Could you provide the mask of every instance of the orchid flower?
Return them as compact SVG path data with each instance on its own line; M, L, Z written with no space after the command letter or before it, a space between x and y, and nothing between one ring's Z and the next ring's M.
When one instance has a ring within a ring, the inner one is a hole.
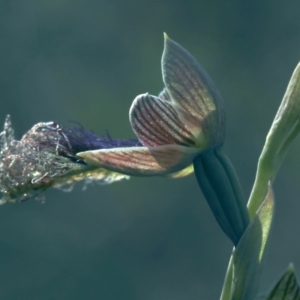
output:
M146 93L138 96L134 99L129 112L130 123L142 146L132 147L123 147L91 150L77 153L77 157L83 159L88 165L100 167L123 174L138 176L168 175L183 176L188 174L194 169L198 183L220 226L236 246L249 223L249 218L244 196L237 177L230 162L221 149L224 142L225 132L225 112L221 95L207 73L191 54L178 44L170 39L165 34L165 42L162 60L162 74L165 87L158 97Z
M129 175L142 176L165 175L180 172L175 174L184 175L190 173L192 169L191 165L195 157L203 151L221 146L224 140L225 130L225 115L221 96L208 74L189 52L165 35L165 45L162 60L162 73L165 87L158 97L146 93L138 96L134 99L129 112L130 123L142 146L132 147L123 147L104 149L99 149L76 153L81 158L89 165L101 167L117 172Z
M225 112L221 95L207 73L191 54L178 44L166 36L162 61L162 74L165 87L157 97L147 93L137 96L132 103L129 113L130 123L139 140L119 140L108 137L100 137L80 127L70 128L63 127L54 122L40 123L35 125L18 141L14 139L13 131L8 116L3 130L0 134L0 190L3 195L2 202L19 202L35 196L49 187L60 187L80 181L96 181L102 183L109 183L128 178L128 176L152 176L156 175L178 177L185 176L195 170L195 175L201 189L222 229L236 246L249 222L245 200L232 166L222 151L225 134Z

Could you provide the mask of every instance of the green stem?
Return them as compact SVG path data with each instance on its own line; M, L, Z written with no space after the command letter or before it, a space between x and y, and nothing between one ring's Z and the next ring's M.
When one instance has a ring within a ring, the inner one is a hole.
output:
M274 163L270 160L268 155L265 155L267 151L263 151L259 159L256 176L255 180L250 196L248 203L248 208L250 219L251 219L255 216L256 212L262 203L267 194L268 190L268 185L269 181L273 182L274 178L275 180L276 173L273 167Z
M232 289L233 271L233 255L231 255L227 270L223 287L221 295L220 300L229 300L231 299Z
M292 75L285 94L273 122L266 139L266 141L259 159L257 169L255 181L251 193L248 203L248 209L250 220L253 218L267 195L269 183L273 183L277 174L284 157L291 143L299 133L300 129L299 113L300 111L300 64L298 64ZM221 296L221 300L231 300L231 295L232 283L234 279L232 271L232 259L231 257L229 264Z
M281 147L279 148L277 153L271 153L271 146L268 142L264 147L259 159L255 181L250 196L248 203L248 208L250 219L252 219L267 195L269 182L273 183L275 179L280 167L283 160L292 142L299 133L300 127L300 122L298 119L296 123L293 127L287 135L287 136Z

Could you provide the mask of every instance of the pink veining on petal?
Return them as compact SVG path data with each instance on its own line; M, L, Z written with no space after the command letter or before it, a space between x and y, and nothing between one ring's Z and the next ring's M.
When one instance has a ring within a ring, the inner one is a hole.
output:
M209 144L214 147L223 143L225 132L225 117L223 100L217 88L205 70L190 53L178 44L167 37L166 36L164 52L162 59L162 66L163 80L169 96L178 109L178 113L181 119L195 136L201 138L205 135L209 140ZM198 130L201 126L202 130Z
M193 147L195 144L195 138L192 134L181 121L178 116L177 112L169 101L165 101L157 97L147 94L143 94L136 97L130 109L130 121L133 129L140 140L145 146L150 147L161 145L173 144L189 146Z
M84 159L87 164L106 168L111 170L129 175L133 175L148 176L170 174L168 173L176 172L188 166L192 161L198 152L195 148L191 148L175 145L167 145L149 148L143 147L122 148L104 149L83 152L76 154L80 157Z
M159 98L166 101L170 101L170 102L172 101L171 97L166 88L165 88L159 93L158 98Z

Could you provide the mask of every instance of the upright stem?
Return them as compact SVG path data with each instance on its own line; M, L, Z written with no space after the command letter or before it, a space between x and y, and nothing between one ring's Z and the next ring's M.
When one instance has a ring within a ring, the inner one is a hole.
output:
M266 141L259 159L257 169L255 181L251 193L248 203L248 208L250 220L252 220L268 193L268 184L274 181L280 166L290 144L299 133L300 129L300 123L299 119L300 109L300 63L299 63L293 73L282 101L273 122L266 139ZM231 256L220 300L230 300L231 298L232 281L234 280L232 271L233 267L232 258Z
M222 290L220 300L229 300L231 299L232 289L233 271L233 256L231 255L225 278L224 284Z

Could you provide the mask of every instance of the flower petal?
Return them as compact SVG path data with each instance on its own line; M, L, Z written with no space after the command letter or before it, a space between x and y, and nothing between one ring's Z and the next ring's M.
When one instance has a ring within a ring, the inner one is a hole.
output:
M170 102L172 101L171 97L166 88L164 88L160 93L158 96L158 98L159 98L166 101L170 101Z
M150 148L142 147L120 148L104 149L81 152L76 155L83 158L86 163L90 165L106 168L110 170L129 175L144 176L163 175L180 171L190 165L193 159L198 153L198 149L175 145L166 145Z
M157 97L147 94L143 94L136 97L130 109L130 121L134 131L144 146L150 147L162 145L174 144L195 147L196 143L195 138L180 120L176 111L170 102L162 100Z
M186 125L197 137L204 134L198 129L202 127L206 135L210 137L210 142L222 143L224 139L225 129L225 116L222 97L210 77L203 68L191 54L178 44L170 39L165 34L165 46L162 58L162 68L163 80L168 92L171 97L173 102L178 109L178 113Z
M179 178L187 176L193 173L194 171L193 165L189 165L189 166L177 172L169 174L168 176L167 174L167 177L174 178Z

